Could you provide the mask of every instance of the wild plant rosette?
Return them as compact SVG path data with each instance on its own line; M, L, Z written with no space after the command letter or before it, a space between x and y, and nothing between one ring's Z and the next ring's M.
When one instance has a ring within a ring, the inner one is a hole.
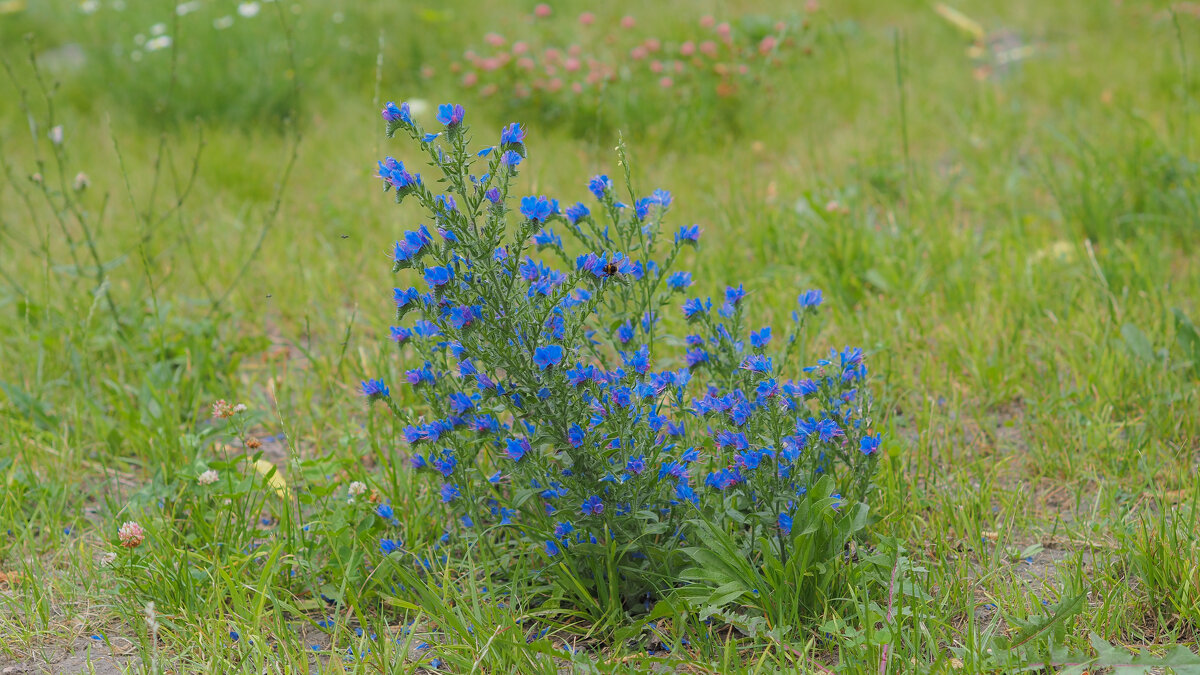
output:
M391 156L379 163L379 177L398 202L415 199L429 216L393 245L393 270L406 280L392 292L398 324L389 330L407 369L402 380L423 404L410 411L393 400L387 382L364 380L362 394L387 406L401 422L411 468L435 481L438 498L461 526L548 556L547 574L574 600L598 610L631 603L679 584L678 574L708 539L697 534L716 530L733 537L753 561L766 554L786 560L797 538L836 528L843 517L862 522L881 437L872 431L863 352L850 347L800 369L798 362L806 324L822 302L820 291L803 292L786 335L775 337L771 328L747 326L748 292L739 284L715 300L692 295L692 273L673 268L702 237L699 225L667 226L673 198L663 189L636 198L623 146L618 148L627 200L607 175L588 180L589 199L563 207L555 198L517 193L516 180L527 155L526 129L516 122L504 128L495 144L473 152L462 106L440 105L437 130L428 132L413 120L407 105L388 104L383 113L388 138L398 133L410 137L439 177L430 181ZM381 553L400 556L399 545L387 538ZM688 327L683 339L667 334L668 324Z

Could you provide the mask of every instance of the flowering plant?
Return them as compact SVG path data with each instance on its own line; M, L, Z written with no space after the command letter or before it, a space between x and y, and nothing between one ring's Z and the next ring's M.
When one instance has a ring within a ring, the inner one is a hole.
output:
M768 85L767 69L779 70L794 63L798 56L811 53L814 34L807 15L776 19L749 15L734 22L720 21L709 14L699 18L698 24L677 34L660 35L641 26L633 16L603 18L586 11L570 22L559 21L546 5L540 5L526 23L529 28L514 36L491 32L446 65L426 63L421 70L425 78L443 77L459 88L502 101L512 114L536 115L542 123L565 122L579 132L590 132L619 123L638 131L664 118L663 110L729 122Z
M486 526L514 546L535 548L555 562L545 570L577 604L601 616L677 586L680 572L718 534L752 565L788 556L816 533L828 540L822 557L791 555L810 562L839 559L843 543L865 524L865 499L877 461L880 435L873 431L863 352L849 347L800 370L801 378L783 380L779 374L797 370L808 323L823 300L820 290L801 293L791 329L777 338L769 326L750 329L745 287L727 287L718 301L692 296L693 275L673 268L702 237L699 225L667 226L673 197L662 189L638 198L623 145L619 146L624 194L608 175L596 175L586 184L592 199L565 206L548 196L522 196L513 214L518 173L527 158L526 129L516 122L503 129L496 144L472 153L462 106L440 105L437 131L428 132L415 123L407 105L388 104L383 112L388 136L410 136L440 176L430 182L391 156L379 163L379 176L397 201L416 200L432 221L406 232L392 250L393 270L407 278L393 293L398 321L412 312L420 318L389 330L409 368L401 378L418 402L412 410L396 401L384 380L366 379L361 393L386 407L401 421L412 468L436 481L438 497L468 534ZM687 326L687 335L676 340L667 328ZM381 550L388 557L400 548L390 539Z

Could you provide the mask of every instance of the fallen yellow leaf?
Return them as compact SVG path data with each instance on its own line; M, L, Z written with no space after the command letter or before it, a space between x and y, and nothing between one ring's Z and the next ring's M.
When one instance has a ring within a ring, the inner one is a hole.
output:
M254 462L253 466L256 471L266 479L268 486L274 489L277 495L282 498L287 498L290 494L285 480L272 463L263 459L260 459Z

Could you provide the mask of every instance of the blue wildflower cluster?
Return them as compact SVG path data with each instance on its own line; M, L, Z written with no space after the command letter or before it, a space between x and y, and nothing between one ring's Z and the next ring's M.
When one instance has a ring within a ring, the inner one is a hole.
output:
M699 225L667 226L673 199L664 189L639 198L627 174L622 187L603 174L586 181L588 199L563 208L553 197L519 194L516 166L528 158L525 129L515 122L502 130L494 146L470 151L462 106L438 106L438 130L427 131L413 120L406 105L389 104L382 112L389 138L403 131L438 174L439 195L392 157L380 163L380 175L399 200L416 199L430 221L403 233L393 247L393 270L406 280L393 291L398 323L411 311L421 318L389 329L405 365L395 399L383 380L364 381L361 391L370 401L386 405L400 421L411 467L434 482L433 490L458 522L495 526L546 557L565 560L614 543L631 566L660 564L682 546L703 546L691 524L726 520L731 508L740 512L747 536L770 527L785 557L797 504L818 481L832 481L830 509L865 501L880 450L880 436L873 429L863 350L846 347L805 366L799 360L806 326L822 302L821 291L803 291L796 300L793 324L780 336L769 326L749 326L747 307L751 293L741 284L728 287L714 299L693 294L693 274L673 269L683 253L703 239ZM391 538L380 544L385 554L401 546ZM672 326L686 330L669 338Z

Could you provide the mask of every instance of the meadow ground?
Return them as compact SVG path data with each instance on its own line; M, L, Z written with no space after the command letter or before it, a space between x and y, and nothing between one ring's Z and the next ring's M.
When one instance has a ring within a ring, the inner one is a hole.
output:
M764 2L556 3L541 30L530 3L259 3L61 2L0 2L0 163L0 672L219 672L606 671L999 672L1005 646L1032 662L1119 662L1131 647L1158 658L1200 636L1200 317L1199 10L1195 5L1111 0L961 2L956 15L924 2L847 0L803 8ZM618 172L613 148L622 130L639 187L672 190L674 223L700 223L705 239L689 261L702 294L740 282L753 292L761 322L786 322L801 289L822 288L826 297L814 343L824 349L861 344L871 365L885 436L862 555L889 550L891 587L853 589L786 635L729 610L707 627L675 602L597 626L558 601L536 555L489 556L438 539L446 523L435 494L407 474L401 430L362 402L357 382L376 375L394 382L408 365L386 337L392 314L388 250L413 217L378 189L373 162L394 150L383 137L378 109L390 99L464 102L477 140L516 117L531 129L521 192L583 198L588 175ZM760 14L803 25L793 56L728 97L638 98L542 107L462 88L444 71L489 30L515 38L570 27L588 9L610 33L624 14L672 50L710 13L742 30ZM346 486L357 479L391 500L405 540L436 569L391 595L369 590L379 534L367 509L346 505ZM146 544L132 552L118 546L117 529L127 519L144 524ZM235 429L210 419L217 398L248 406ZM196 478L209 467L235 480L196 502ZM239 463L243 451L268 464Z

